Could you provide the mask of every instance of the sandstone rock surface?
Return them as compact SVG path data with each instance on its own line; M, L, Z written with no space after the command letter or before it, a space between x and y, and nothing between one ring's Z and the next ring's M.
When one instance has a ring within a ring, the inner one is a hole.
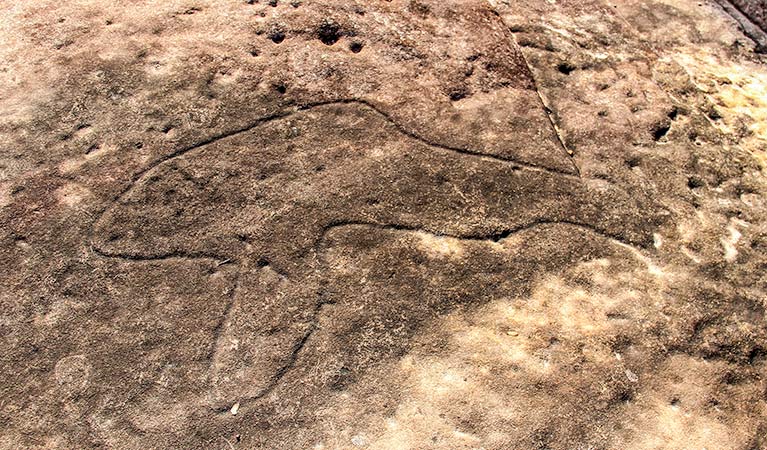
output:
M295 0L51 1L4 3L0 27L0 376L0 448L487 449L767 449L767 200L767 61L726 10L712 0L455 0L327 1Z

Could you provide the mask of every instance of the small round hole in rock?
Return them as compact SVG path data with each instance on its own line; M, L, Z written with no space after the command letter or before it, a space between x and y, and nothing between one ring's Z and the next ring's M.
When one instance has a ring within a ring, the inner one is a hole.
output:
M332 22L325 22L318 28L318 37L320 41L324 44L329 46L334 44L341 38L342 34L336 24Z
M668 124L664 124L656 127L653 131L653 140L658 141L668 134L667 133L670 131L670 125Z
M700 178L696 177L690 177L688 180L688 188L693 189L700 188L706 185L705 184Z
M352 42L349 47L350 51L351 51L354 53L359 53L362 49L364 45L362 43L358 42Z
M275 90L280 94L285 94L287 90L287 88L285 84L280 83L280 84L275 85Z
M557 67L557 70L561 73L568 75L576 69L572 64L566 62L562 62L564 63L560 63Z
M449 90L447 94L451 101L457 101L461 100L465 98L469 95L468 89L464 86L456 86Z
M268 36L270 40L276 44L278 44L284 41L285 37L285 33L279 30L275 30L271 32L270 31L269 36Z

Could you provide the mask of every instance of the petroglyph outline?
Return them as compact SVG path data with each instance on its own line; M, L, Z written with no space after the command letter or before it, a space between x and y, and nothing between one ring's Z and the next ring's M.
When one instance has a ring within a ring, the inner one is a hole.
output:
M201 251L186 252L176 251L160 255L145 255L125 253L110 253L98 247L94 241L95 227L107 213L111 210L149 173L162 164L210 144L247 132L261 125L321 106L355 104L372 111L392 125L402 134L430 147L463 155L494 160L527 170L545 172L563 177L581 179L576 166L573 173L521 161L513 158L487 154L466 148L454 147L433 142L406 129L393 120L391 116L365 100L347 99L313 103L299 106L295 111L284 111L260 118L246 126L208 138L194 145L180 149L162 157L134 175L126 188L120 192L98 216L91 226L89 238L91 252L99 257L139 262L162 261L178 259L185 260L201 259L233 264L237 266L233 289L227 293L228 297L221 319L213 329L212 347L208 354L211 366L221 346L221 340L231 319L242 273L242 263L232 255L222 255ZM499 242L515 234L546 225L563 225L575 227L593 233L621 246L641 251L633 244L617 236L612 236L590 225L566 220L536 220L529 223L498 232L486 234L459 234L437 233L421 227L361 221L344 221L332 222L323 227L321 232L311 247L301 257L318 248L332 229L351 226L365 226L383 230L426 233L436 237L450 237L463 240ZM277 369L267 385L257 393L240 399L239 404L243 407L267 395L275 389L281 380L295 365L302 350L318 327L322 308L332 302L321 299L314 304L311 319L304 334L292 346L283 365ZM213 408L219 413L226 413L228 408Z

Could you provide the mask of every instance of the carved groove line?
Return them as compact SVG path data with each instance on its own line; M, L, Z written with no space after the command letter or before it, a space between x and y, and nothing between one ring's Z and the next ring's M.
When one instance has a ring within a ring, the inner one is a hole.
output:
M369 222L354 221L338 222L326 226L318 239L315 243L314 248L319 248L330 232L337 228L361 226L384 230L403 232L419 232L429 234L435 237L447 237L478 242L499 242L515 234L531 230L541 226L552 225L565 225L583 230L600 236L616 245L629 248L641 255L640 249L633 245L610 236L590 226L568 221L548 221L542 220L536 222L499 233L485 236L462 236L442 234L436 234L419 227L410 227L393 224L381 224ZM305 333L292 348L285 364L277 370L267 386L254 395L239 399L240 407L243 408L267 395L276 388L283 377L296 365L299 355L315 331L319 329L319 322L322 310L325 305L334 303L330 301L324 300L315 304L311 317L311 321ZM223 408L215 410L222 414L227 413L228 409Z
M518 43L513 31L507 25L501 14L496 10L492 2L488 1L488 5L493 13L503 25L504 29L509 33L509 38L518 52L528 71L532 84L532 88L536 93L540 103L549 122L552 130L567 158L573 166L577 177L581 178L581 172L575 160L573 151L568 148L562 135L562 133L554 117L554 111L548 105L539 87L530 63Z
M166 254L149 256L131 253L112 253L99 248L93 241L93 233L98 222L148 173L163 163L186 154L207 145L248 131L262 124L289 116L295 112L283 112L262 118L244 127L212 137L189 147L178 150L160 158L148 167L134 175L126 188L117 195L91 226L90 247L94 254L100 257L138 262L147 261L160 261L178 259L204 259L218 261L220 265L226 263L232 263L238 265L234 288L229 293L223 316L213 329L213 344L208 354L212 366L220 347L234 308L242 274L242 264L230 256L211 253L174 251ZM612 236L590 225L564 220L537 220L530 223L498 232L483 234L451 234L435 232L422 227L357 221L344 221L332 222L324 227L320 235L306 253L317 250L333 229L352 226L365 226L382 230L426 233L438 237L450 237L463 240L493 242L498 242L513 235L539 226L559 224L576 227L595 234L622 245L627 245L636 249L635 245L617 236ZM574 175L570 173L508 158L481 153L470 149L453 147L435 143L421 137L399 125L386 113L364 100L341 100L315 103L301 107L296 112L321 106L336 104L356 104L361 105L373 111L395 127L399 132L428 146L464 155L485 158L521 166L528 170L543 171L566 177L580 178L580 174ZM302 351L315 331L319 329L319 323L322 307L333 302L321 300L315 304L307 330L291 349L284 364L273 375L268 385L257 394L244 398L240 401L241 407L254 402L273 391L285 375L295 366ZM228 409L216 409L220 413L226 413Z
M209 138L192 146L178 150L160 158L151 165L135 174L127 187L116 196L99 216L91 228L91 232L98 221L123 198L131 191L138 181L154 169L166 162L194 151L205 146L251 130L265 123L290 116L298 112L322 106L338 104L357 104L368 108L383 118L401 133L428 146L464 155L489 159L521 166L528 170L542 171L565 177L580 178L580 173L577 167L573 162L577 175L554 169L523 162L514 159L491 155L463 148L452 147L432 142L405 129L391 118L387 113L379 109L366 100L350 99L314 103L299 107L298 111L278 113L259 119L255 122L241 128ZM111 253L94 246L91 233L91 246L94 253L104 257L127 259L137 261L144 261L183 258L194 259L201 258L223 260L229 257L202 252L186 253L176 251L164 254L151 256L128 253ZM458 238L479 240L488 239L493 239L498 233L488 236L456 235L444 235ZM593 229L596 233L615 239L620 239L613 236L607 236L603 232ZM514 229L499 233L512 233ZM582 226L586 225L571 222L572 224Z

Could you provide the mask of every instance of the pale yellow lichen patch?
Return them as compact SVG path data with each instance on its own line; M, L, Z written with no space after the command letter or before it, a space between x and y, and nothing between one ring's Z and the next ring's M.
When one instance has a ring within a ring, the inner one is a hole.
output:
M455 394L465 391L469 388L466 375L460 368L452 366L445 361L435 360L428 361L428 364L419 364L416 371L417 375L417 379L414 385L414 392L423 395L431 395L437 398L450 394Z
M726 229L729 235L722 237L720 241L724 249L724 259L728 262L733 262L737 259L738 253L736 246L742 236L742 234L736 226L747 227L748 224L740 220L732 218Z
M11 204L12 200L10 183L0 183L0 208L4 207Z
M533 327L554 327L563 333L574 336L585 336L598 333L610 326L607 313L615 307L620 302L622 298L588 292L583 289L567 285L562 279L552 276L539 283L530 298L519 303L524 306L515 308L508 312L510 324L515 328L522 329Z
M91 195L89 190L82 186L74 183L65 185L56 190L55 197L60 203L70 207L74 207Z
M510 362L534 371L545 371L548 367L544 360L534 357L526 346L524 339L519 339L519 334L511 334L487 323L482 323L456 335L455 339L460 346L467 349L476 349L472 354L472 359L480 361L491 359L490 360Z
M632 358L632 350L627 348L625 357L609 346L603 337L622 330L630 321L647 320L648 312L662 309L663 291L668 283L680 275L664 266L663 277L651 274L645 260L637 260L628 251L623 259L603 258L577 264L562 274L543 275L535 281L528 296L498 299L472 311L457 311L441 318L439 329L448 336L444 352L437 354L414 350L400 360L396 368L404 378L401 402L392 416L372 418L368 429L370 448L509 448L510 437L515 437L514 427L541 427L566 397L592 381L606 384L617 374L642 387L649 379L646 373L630 367L626 361ZM663 442L667 435L654 423L648 442ZM588 383L571 371L574 352L578 353L579 374L590 379ZM685 431L690 424L703 424L715 431L718 424L689 419L680 430ZM624 437L637 445L646 445L631 434ZM543 392L536 387L539 383L554 391ZM713 435L699 431L700 440ZM595 379L596 373L605 376L604 380ZM653 320L662 321L659 312ZM614 448L636 448L631 446L615 446ZM660 411L645 407L655 414ZM573 279L588 281L575 283Z
M702 48L678 50L672 58L686 70L697 87L705 93L716 109L712 123L725 133L735 136L743 147L751 152L763 165L767 165L767 68L761 65L743 61L735 62L731 60L726 60L711 52ZM743 136L743 125L751 133L747 136Z
M728 449L745 448L749 433L749 419L745 417L737 423L723 423L718 416L716 407L712 408L710 400L716 397L716 375L721 368L718 362L713 363L685 355L678 355L671 358L653 374L653 379L648 382L636 397L636 401L628 405L625 414L626 420L625 425L626 435L619 438L617 444L619 448L646 449Z
M463 253L463 245L459 239L442 236L438 236L427 233L419 233L419 248L432 257L460 257Z

